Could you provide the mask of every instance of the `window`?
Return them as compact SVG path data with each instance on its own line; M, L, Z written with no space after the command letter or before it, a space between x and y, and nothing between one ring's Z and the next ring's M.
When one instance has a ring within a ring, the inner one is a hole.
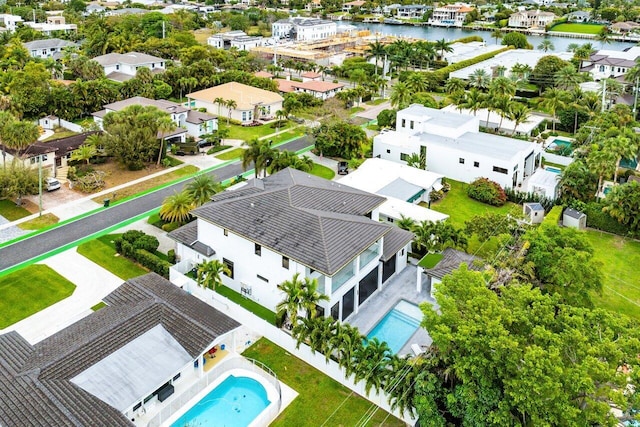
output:
M386 151L387 154L390 154L391 152L390 148L389 150L388 148Z
M406 119L402 119L401 127L404 127L402 128L406 127Z
M229 278L233 279L234 277L234 264L233 262L228 260L225 258L223 258L223 262L224 266L228 269L228 273L230 274L224 273L222 273L228 276Z
M257 278L267 283L269 283L269 280L266 278L260 275L257 275Z
M285 256L282 256L282 267L286 269L289 269L289 258Z
M504 174L508 174L508 170L507 169L495 166L493 168L494 173L495 172Z
M412 119L410 122L410 129L414 129L414 122Z
M407 161L409 157L409 155L405 153L401 153L400 158L401 161Z
M116 64L116 70L119 70L120 69L120 65L118 64Z
M479 166L479 162L475 161L474 162L474 167L478 168Z
M228 229L223 229L223 232L224 236L228 236Z
M247 120L246 116L247 118L246 114L247 114L244 110L242 113L242 121L246 121Z
M261 256L261 245L257 244L254 244L254 253L259 256Z
M459 158L459 162L460 164L464 164L465 163L465 159L463 158Z
M392 223L394 222L394 219L391 217L387 217L387 222Z

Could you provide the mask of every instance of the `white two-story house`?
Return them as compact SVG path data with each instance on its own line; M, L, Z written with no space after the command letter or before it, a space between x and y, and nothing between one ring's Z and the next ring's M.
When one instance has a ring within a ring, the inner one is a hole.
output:
M52 38L50 39L34 40L34 41L22 43L23 45L29 52L32 57L43 59L47 58L60 59L65 48L74 48L80 46L76 43L57 38Z
M142 53L136 52L130 52L125 54L115 53L111 53L92 58L104 68L104 72L106 77L112 80L123 82L135 77L137 69L144 67L150 69L153 73L164 72L166 63L165 59L160 58Z
M296 18L280 19L272 24L272 35L274 38L287 39L298 41L309 41L320 40L330 38L335 36L337 32L337 24L331 21L314 18L308 18L294 17Z
M373 156L397 162L404 162L412 153L425 154L428 170L456 180L469 183L480 177L488 178L498 183L505 188L520 188L526 179L532 175L540 165L542 149L540 145L516 139L479 132L479 117L424 107L420 104L415 104L398 112L396 123L397 130L381 133L374 138Z
M586 71L590 73L593 79L597 81L608 78L617 78L623 76L632 68L636 66L636 62L640 56L640 47L634 46L623 51L611 50L600 50L591 56L588 61L584 61L581 71Z
M321 302L318 310L321 315L344 320L353 313L392 276L405 267L412 234L391 225L379 222L378 210L385 198L291 169L286 169L263 179L253 179L244 187L215 195L210 202L192 211L196 220L170 233L169 237L176 241L176 254L181 261L178 265L188 269L206 260L219 259L230 271L223 276L223 284L272 310L286 297L277 285L291 279L297 272L302 277L317 278L319 292L327 296L330 300Z

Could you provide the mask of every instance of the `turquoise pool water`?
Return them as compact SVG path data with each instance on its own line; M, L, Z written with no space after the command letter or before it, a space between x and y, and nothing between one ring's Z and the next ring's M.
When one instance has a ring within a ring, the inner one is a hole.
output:
M560 174L561 172L561 170L557 168L549 166L545 166L545 168L544 169L548 171L553 173Z
M403 300L401 301L383 317L369 333L367 339L376 338L387 343L393 353L398 353L419 327L422 317L422 313L418 306Z
M202 427L246 427L270 404L265 388L256 380L246 377L236 377L231 375L193 406L183 415L170 426L175 427L195 426Z
M547 146L545 151L563 156L570 156L573 151L572 145L570 141L559 139L555 139Z

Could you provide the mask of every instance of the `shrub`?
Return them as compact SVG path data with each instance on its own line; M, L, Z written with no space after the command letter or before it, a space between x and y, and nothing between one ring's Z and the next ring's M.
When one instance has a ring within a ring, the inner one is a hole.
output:
M156 273L166 278L170 277L169 276L169 270L170 266L169 262L164 260L153 254L143 249L136 249L135 252L135 260L139 262L143 266Z
M429 200L432 202L438 201L442 199L444 196L445 195L444 191L440 190L436 191L437 190L432 190L429 194Z
M536 202L541 204L544 208L545 212L549 212L555 204L554 200L534 193L524 192L520 192L513 189L508 188L504 190L508 201L518 204L521 204L531 202Z
M177 259L176 254L174 249L170 249L167 253L168 262L172 264L175 264Z
M134 241L133 245L135 249L143 249L153 253L156 251L159 246L159 240L154 236L144 235Z
M170 232L175 230L183 225L182 223L177 222L173 222L171 223L167 223L162 225L162 230L166 232Z
M608 213L602 211L603 205L597 202L592 202L584 205L582 212L587 215L587 226L596 229L620 235L628 235L631 231L627 226L620 223L609 215Z
M559 224L564 207L560 205L557 205L552 208L545 217L543 221L543 224L555 225Z
M479 178L467 186L467 195L471 198L478 201L495 206L502 206L506 203L507 197L501 186L497 183L486 178Z
M498 54L505 51L513 49L511 46L507 46L500 49L495 50L495 51L483 54L470 59L464 60L450 65L433 72L433 75L437 78L439 82L443 82L449 77L449 73L465 68L483 61L492 58Z
M128 242L133 244L135 241L146 235L145 233L139 230L129 230L124 233L121 237L122 239L127 241Z

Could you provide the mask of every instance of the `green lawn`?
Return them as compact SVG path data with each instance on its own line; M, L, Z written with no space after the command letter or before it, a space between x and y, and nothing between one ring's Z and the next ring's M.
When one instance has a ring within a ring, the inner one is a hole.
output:
M72 294L76 286L46 265L34 264L17 271L0 277L0 329L3 329L68 297Z
M274 325L275 325L275 313L252 300L243 296L235 291L225 286L221 285L216 287L215 291L221 295L229 299L261 318Z
M261 361L273 370L281 381L299 393L293 401L274 422L269 425L273 427L338 426L353 426L357 425L376 426L405 426L402 422L379 408L367 424L358 424L366 417L367 411L374 407L371 403L309 365L267 340L262 338L243 353L244 356Z
M434 268L443 257L444 256L440 253L429 253L431 254L426 254L418 263L418 265L424 268Z
M39 230L46 227L59 223L59 218L52 213L48 213L41 216L35 218L31 220L18 224L18 227L24 230Z
M604 27L604 25L596 24L565 23L556 25L550 29L550 31L559 32L565 32L585 34L599 34Z
M91 308L92 311L97 311L107 306L107 304L102 301L100 301L100 302L92 307Z
M319 164L314 162L312 170L309 172L313 175L330 180L334 178L335 174L335 172L330 168Z
M388 101L388 99L379 98L374 100L368 101L366 103L367 105L371 105L376 106Z
M242 157L242 153L244 152L244 148L237 148L215 156L218 159L226 161L229 160L233 160Z
M617 313L622 313L640 320L640 277L637 272L640 264L640 243L623 239L622 237L610 235L593 230L587 230L586 235L594 248L594 258L602 264L603 282L604 287L602 296L595 296L594 300L596 305L613 311Z
M272 145L276 145L283 142L291 139L298 138L304 136L304 132L299 128L294 129L290 129L278 135L277 135L269 139L272 141Z
M46 139L42 140L42 142L46 142L59 139L64 138L71 136L78 135L78 134L79 133L68 130L64 129L66 130L56 130L54 134Z
M223 124L220 128L227 128L230 132L226 138L233 139L249 140L266 136L276 132L276 128L272 128L270 124L255 126L244 126L231 124L229 125ZM281 131L290 127L291 127L292 123L288 121L278 128L278 131Z
M360 112L365 111L365 108L357 106L353 107L348 110L348 113L352 115Z
M25 217L31 215L29 211L21 207L16 205L12 200L4 199L0 201L0 215L7 219L7 220L11 222Z
M124 280L139 276L148 273L147 270L124 257L117 254L115 247L112 241L120 235L117 234L109 234L84 243L78 246L77 252Z
M431 204L431 209L450 215L449 221L456 227L460 228L464 226L465 221L477 216L487 213L499 213L506 214L510 212L517 213L521 212L521 206L508 202L503 207L496 207L485 204L472 199L467 196L466 191L467 184L447 179L447 182L451 184L451 189L442 200Z

